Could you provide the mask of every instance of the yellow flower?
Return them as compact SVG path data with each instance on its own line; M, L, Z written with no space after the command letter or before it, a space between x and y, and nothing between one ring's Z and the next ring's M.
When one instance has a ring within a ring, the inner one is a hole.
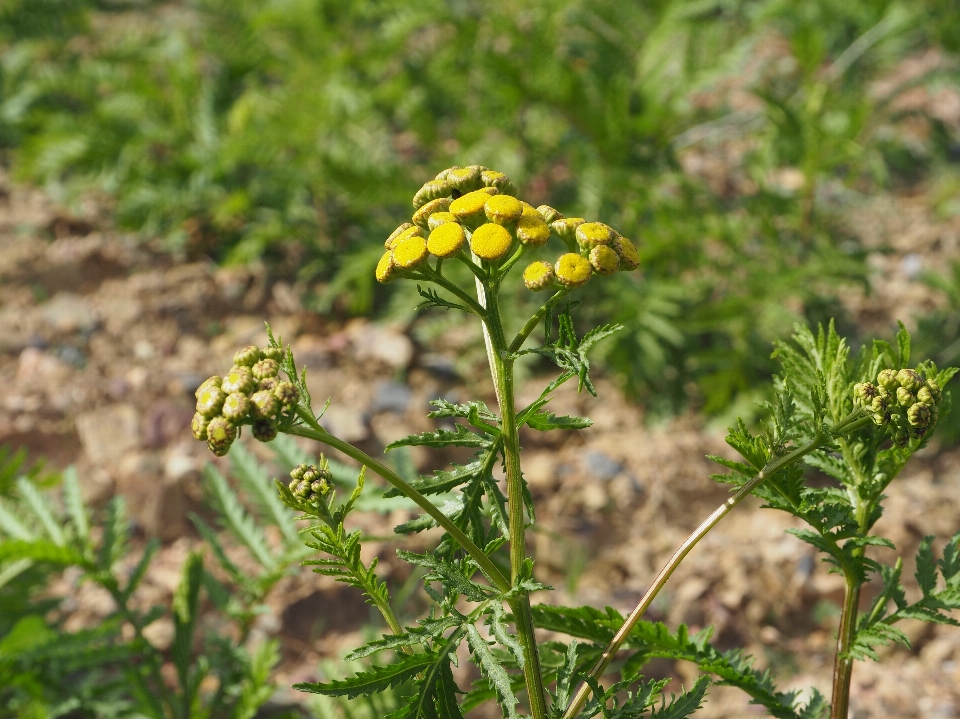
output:
M554 268L548 262L538 261L530 264L523 272L523 280L526 287L533 291L539 291L548 287L554 282L555 278Z
M427 241L427 250L432 254L438 257L445 258L455 254L462 246L465 240L465 231L459 223L453 222L446 222L438 226L431 232Z
M387 241L384 246L389 250L392 250L401 242L409 237L422 236L421 228L418 227L409 223L403 223L407 226L399 232L395 231Z
M392 251L387 250L377 264L375 275L378 282L385 284L394 279L394 267L392 255Z
M462 193L468 193L478 189L482 186L481 179L481 171L475 166L471 166L466 168L452 169L446 173L445 181Z
M576 229L586 221L582 218L561 218L549 223L550 228L566 243L575 239Z
M446 180L447 175L452 171L461 169L461 166L453 166L443 170L436 175L435 180Z
M495 260L504 256L509 250L513 239L509 231L501 225L487 223L479 227L472 235L470 239L470 245L473 252L479 257L486 260Z
M536 208L535 208L527 202L521 201L521 205L523 210L521 217L534 217L542 220L542 218Z
M550 236L550 229L543 221L537 213L535 216L523 216L517 221L516 230L517 237L521 243L525 245L540 246L546 243Z
M443 197L449 197L452 193L453 187L444 180L432 180L427 182L418 190L413 199L413 205L415 209L418 209L428 202Z
M515 198L508 195L496 195L489 198L484 205L484 209L487 219L498 224L506 224L517 219L522 215L523 209L521 203Z
M582 223L576 227L575 234L579 245L586 250L597 246L610 244L614 238L614 233L610 227L603 223L597 222Z
M428 220L428 228L432 231L442 224L449 222L456 222L457 218L453 213L446 211L442 212L436 212L431 215Z
M425 229L428 227L428 219L434 213L447 210L451 202L451 198L447 197L442 197L427 203L414 212L412 219L415 224Z
M409 236L400 242L393 250L393 262L395 266L403 270L413 269L424 261L427 256L427 242L423 237L417 236Z
M468 193L453 201L448 209L460 220L466 223L471 224L477 221L481 221L484 216L484 206L490 196L499 193L495 188L484 188Z
M563 215L555 209L547 205L541 205L535 209L547 225L556 221L556 220L563 219Z
M606 245L599 245L590 250L589 259L590 264L598 274L606 276L611 275L617 271L619 264L619 258L616 252Z
M591 274L591 266L589 262L579 254L571 253L566 253L557 260L555 267L556 276L559 282L568 287L577 287L585 283L589 278Z
M638 251L632 242L628 239L623 237L618 234L613 242L612 247L619 257L620 261L619 267L621 271L630 271L634 270L639 266L640 262Z
M495 187L503 194L515 196L517 191L516 186L504 173L493 170L485 170L481 172L481 181L484 186Z

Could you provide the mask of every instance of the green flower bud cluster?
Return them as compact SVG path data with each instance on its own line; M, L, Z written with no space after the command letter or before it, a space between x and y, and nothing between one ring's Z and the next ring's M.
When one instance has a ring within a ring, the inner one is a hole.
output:
M270 442L277 436L279 420L282 414L290 411L299 400L299 392L294 384L280 379L279 374L283 350L275 347L260 349L254 345L238 351L233 358L234 365L224 377L214 376L207 379L196 391L196 411L191 426L194 438L207 442L209 448L217 456L225 455L238 435L241 426L250 425L253 436L259 441Z
M319 467L315 465L299 464L290 472L291 480L287 487L296 498L305 503L315 503L328 493L331 487L332 475L326 466Z
M925 379L914 369L893 370L886 369L878 373L876 383L859 383L854 386L854 400L856 405L865 408L875 424L889 429L896 446L905 447L911 439L921 439L937 424L942 396L941 389L933 379Z
M415 210L410 222L403 223L385 241L386 250L376 268L376 279L383 284L397 278L412 276L432 256L440 259L458 256L466 260L468 250L485 263L496 264L520 248L541 247L554 235L563 241L569 250L554 263L534 262L524 270L524 283L530 290L581 286L593 275L607 276L619 271L630 271L639 267L639 255L633 243L603 223L587 222L581 218L564 218L557 210L545 205L536 208L516 198L516 188L506 175L479 165L455 167L444 170L420 189L412 199Z

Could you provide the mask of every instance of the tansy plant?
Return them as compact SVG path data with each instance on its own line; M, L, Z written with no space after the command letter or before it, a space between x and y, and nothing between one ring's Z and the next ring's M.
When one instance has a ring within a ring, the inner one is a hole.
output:
M783 365L766 426L756 434L740 422L727 439L744 461L716 460L732 471L719 479L734 485L735 492L682 544L629 617L588 607L530 606L530 592L550 589L536 580L523 535L535 512L521 470L519 429L573 430L590 426L590 419L555 415L546 408L555 389L572 379L593 394L587 351L619 328L604 325L578 338L571 317L572 302L553 310L579 286L640 265L636 247L611 227L521 202L507 176L480 166L448 168L415 193L413 217L390 234L375 274L380 282L416 279L423 304L473 314L482 325L498 407L496 413L480 400L458 404L436 399L430 417L455 421L454 427L411 436L387 446L469 447L476 451L471 461L408 482L388 466L328 432L313 409L304 374L297 371L293 355L268 330L269 347L241 349L225 377L211 377L199 390L194 432L218 456L227 452L243 425L264 442L282 433L313 439L347 455L391 484L388 495L406 495L425 513L395 529L401 535L438 526L445 531L435 549L421 554L398 550L400 558L425 570L424 589L434 607L412 626L402 626L392 608L388 588L360 558L360 533L345 528L364 479L345 503L336 502L325 460L295 468L288 483L276 483L282 501L303 514L308 546L322 553L315 570L360 588L383 616L390 633L351 652L348 659L378 656L371 668L348 679L296 685L302 691L351 698L406 684L411 693L393 719L456 717L489 700L498 702L505 717L516 717L522 705L534 719L586 717L687 717L700 706L710 680L739 687L774 716L784 718L845 717L853 660L875 656L874 645L891 640L907 642L895 623L908 617L953 624L947 611L960 606L960 533L952 539L935 563L931 537L924 540L917 561L922 598L910 604L900 583L901 563L886 567L869 556L868 547L893 545L870 531L880 515L884 490L928 438L937 421L943 386L956 370L939 371L930 361L909 369L909 336L902 328L894 345L876 341L853 358L832 327L815 335L804 329L776 350ZM710 629L694 635L640 619L678 565L702 537L751 492L810 525L793 533L816 547L845 579L847 590L840 624L832 704L814 691L805 706L797 704L797 694L777 692L768 673L757 671L740 652L721 653L709 645ZM501 289L522 260L525 287L551 295L513 337L506 336L499 301ZM532 353L551 359L561 372L528 407L515 407L514 363ZM643 680L644 663L659 656L696 662L704 675L679 696L663 697L666 680ZM484 677L467 693L457 685L451 668L462 643ZM821 490L807 486L804 475L813 469L835 478L835 486ZM860 614L862 588L875 575L883 584ZM527 338L543 322L546 337L542 346L524 349ZM570 637L570 641L537 641L536 627ZM462 287L450 266L467 268L475 287ZM457 491L456 500L437 507L429 497ZM505 491L492 472L498 461L503 467ZM547 255L552 237L560 241L562 253Z

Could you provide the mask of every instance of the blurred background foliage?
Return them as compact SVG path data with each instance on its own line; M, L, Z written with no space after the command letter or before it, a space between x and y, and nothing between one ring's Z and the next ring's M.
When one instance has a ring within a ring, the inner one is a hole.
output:
M260 262L305 284L312 309L342 314L408 312L389 296L413 288L376 287L372 271L385 236L412 210L408 200L419 184L450 164L481 163L510 173L526 199L613 224L642 247L642 272L587 287L582 319L621 322L628 328L607 349L606 361L628 390L657 413L693 407L709 413L744 412L760 379L770 376L770 342L787 334L793 321L817 321L836 316L842 332L856 336L837 297L844 288L869 285L864 245L843 217L866 198L940 177L957 177L958 135L943 119L897 108L896 97L912 88L957 85L960 8L954 0L488 0L8 0L0 6L0 143L17 178L41 184L66 204L92 195L108 203L119 226L162 241L172 252L229 263ZM904 59L932 49L944 55L932 70L898 82L894 71ZM960 338L955 312L928 325L950 324ZM925 122L922 138L906 129ZM532 302L518 290L515 302Z

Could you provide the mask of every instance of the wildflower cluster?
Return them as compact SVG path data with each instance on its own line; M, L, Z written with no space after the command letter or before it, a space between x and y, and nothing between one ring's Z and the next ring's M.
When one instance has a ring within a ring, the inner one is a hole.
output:
M290 473L291 480L288 487L292 495L299 500L306 503L315 503L329 492L331 485L332 475L324 462L322 466L302 464L297 465Z
M385 241L386 250L376 269L377 280L383 284L399 277L419 277L431 255L439 261L451 257L472 264L475 257L486 267L496 267L506 258L516 261L529 249L541 247L554 235L566 245L567 251L554 262L534 261L523 272L524 284L531 290L574 288L584 284L595 274L606 276L617 272L635 270L639 265L639 255L634 244L611 227L599 222L586 222L584 218L567 218L548 205L533 206L516 198L516 188L505 174L479 165L447 168L425 184L413 197L414 212L411 222L402 223Z
M889 429L894 443L900 447L905 447L911 439L921 439L937 422L942 393L938 384L933 378L924 378L916 369L884 370L878 372L876 384L869 382L859 383L854 386L855 402L867 410L875 424Z
M254 437L259 441L270 442L278 435L278 419L285 413L289 413L299 400L299 391L293 383L280 379L279 374L283 351L278 347L259 348L250 346L237 352L233 359L234 364L224 377L214 376L207 379L196 391L197 404L191 427L194 435L199 440L206 440L209 448L217 456L225 455L237 437L241 426L250 425Z

